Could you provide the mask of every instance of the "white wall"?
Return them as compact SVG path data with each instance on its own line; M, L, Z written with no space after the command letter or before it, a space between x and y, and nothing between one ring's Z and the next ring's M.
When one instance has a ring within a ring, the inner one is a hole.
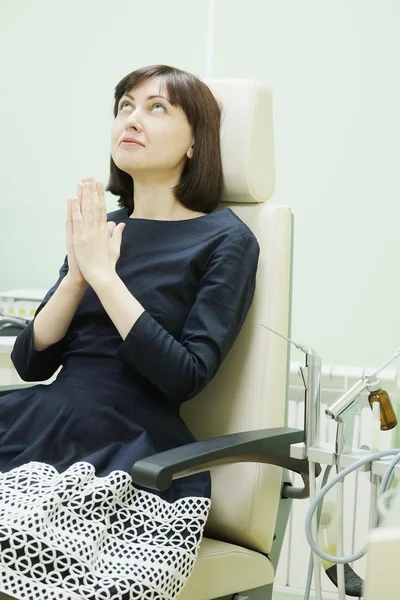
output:
M114 86L127 74L139 67L160 62L177 66L203 76L207 11L207 3L189 3L185 0L139 2L126 0L0 0L0 55L2 60L0 98L1 145L0 150L1 255L0 290L30 286L48 288L55 280L65 254L65 215L67 198L76 194L76 186L81 176L94 176L106 183L108 179L110 139ZM108 210L117 208L116 198L108 195Z
M293 338L313 346L327 364L377 365L400 345L398 245L400 216L398 165L400 80L397 74L400 51L400 3L396 0L245 0L215 0L214 33L210 74L214 77L255 77L269 82L274 91L277 181L274 201L291 206L296 216L293 313ZM0 6L1 103L0 196L1 210L0 289L31 286L48 288L54 281L64 254L65 203L81 175L93 175L107 182L113 87L124 75L140 66L160 62L190 70L201 77L206 75L209 0L178 0L143 2L123 0L2 0ZM108 197L109 211L116 207L115 199Z

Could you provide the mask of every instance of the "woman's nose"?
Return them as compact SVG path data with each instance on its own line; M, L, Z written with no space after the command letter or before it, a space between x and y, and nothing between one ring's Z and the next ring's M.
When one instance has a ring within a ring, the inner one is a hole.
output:
M127 118L125 122L125 127L126 129L130 129L132 128L138 131L140 131L143 129L139 113L140 112L136 109L131 112L131 113Z

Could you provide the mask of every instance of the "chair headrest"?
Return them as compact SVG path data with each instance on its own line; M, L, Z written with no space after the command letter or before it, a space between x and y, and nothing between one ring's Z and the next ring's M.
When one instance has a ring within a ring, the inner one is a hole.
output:
M206 83L222 106L221 143L222 161L224 177L224 194L222 200L226 202L243 203L258 203L266 201L272 196L274 188L274 148L273 133L272 92L264 82L244 79L205 79Z

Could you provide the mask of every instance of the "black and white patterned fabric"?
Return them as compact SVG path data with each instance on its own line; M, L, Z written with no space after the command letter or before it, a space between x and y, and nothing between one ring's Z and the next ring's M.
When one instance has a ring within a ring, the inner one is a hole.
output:
M0 475L0 591L22 600L173 600L180 594L192 571L210 508L210 498L185 497L170 503L149 492L135 488L128 473L116 470L105 477L97 477L93 466L85 462L76 463L61 474L54 468L44 463L32 462Z

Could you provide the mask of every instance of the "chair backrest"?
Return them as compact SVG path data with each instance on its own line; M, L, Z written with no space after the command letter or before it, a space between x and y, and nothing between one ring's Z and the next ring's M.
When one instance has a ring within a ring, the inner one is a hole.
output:
M292 216L290 209L267 202L274 190L274 164L272 110L272 94L267 85L261 82L249 80L208 80L207 83L223 106L223 121L221 131L222 155L225 184L223 206L228 206L251 228L261 247L254 300L239 336L215 377L200 394L182 406L182 416L195 436L200 440L235 432L285 426L286 421L289 351L287 342L263 327L262 323L285 335L289 335L291 306ZM240 463L212 468L212 495L211 510L206 531L206 536L235 543L263 552L269 552L272 544L280 495L282 473L280 468L269 465Z

